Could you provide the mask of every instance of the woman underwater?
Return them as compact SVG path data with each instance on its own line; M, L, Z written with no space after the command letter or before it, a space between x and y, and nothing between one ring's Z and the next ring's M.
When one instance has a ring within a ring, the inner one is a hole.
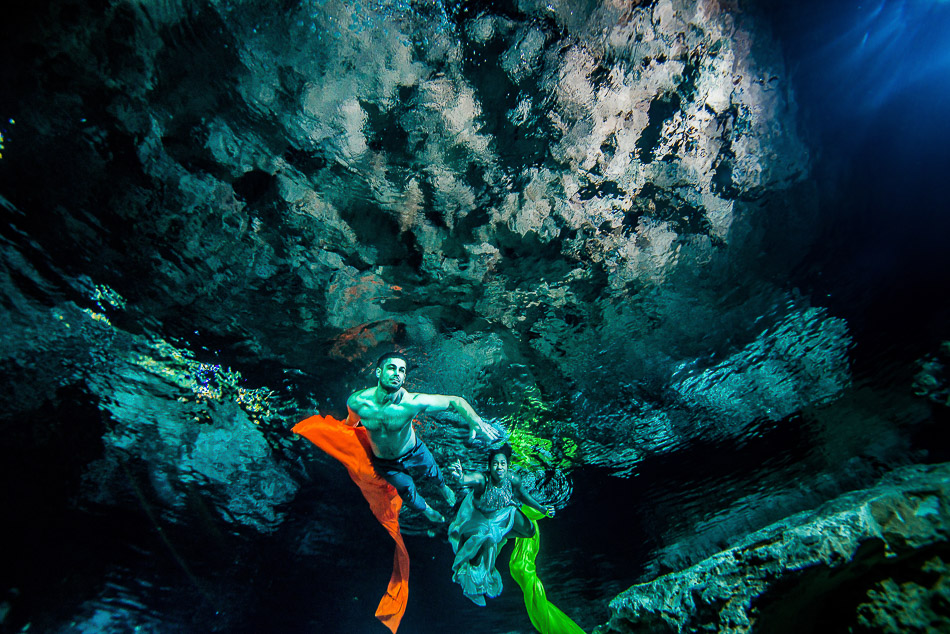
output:
M453 581L460 584L465 595L476 604L485 606L485 596L495 598L502 592L502 579L495 566L496 558L509 537L531 537L536 529L520 509L522 503L549 517L555 515L553 506L542 506L525 490L519 477L510 473L509 466L512 450L507 444L490 450L488 454L488 473L463 472L460 460L450 465L448 470L463 486L470 489L461 504L457 515L449 527L448 538L456 554L453 564Z

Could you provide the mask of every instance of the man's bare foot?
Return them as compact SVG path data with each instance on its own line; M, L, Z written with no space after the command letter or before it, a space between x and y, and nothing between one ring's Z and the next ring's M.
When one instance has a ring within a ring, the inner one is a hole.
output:
M454 507L456 500L456 494L451 488L446 485L442 487L441 491L446 501L450 507Z
M437 523L445 523L445 517L439 512L431 507L427 505L423 512L426 517L431 521Z

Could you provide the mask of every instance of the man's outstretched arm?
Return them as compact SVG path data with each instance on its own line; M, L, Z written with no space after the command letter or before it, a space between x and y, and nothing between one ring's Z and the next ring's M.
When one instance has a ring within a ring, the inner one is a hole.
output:
M452 410L459 414L467 423L470 431L470 440L473 440L480 431L490 442L498 439L501 435L498 430L483 421L464 398L457 396L422 394L413 394L410 403L420 406L420 411L437 411Z

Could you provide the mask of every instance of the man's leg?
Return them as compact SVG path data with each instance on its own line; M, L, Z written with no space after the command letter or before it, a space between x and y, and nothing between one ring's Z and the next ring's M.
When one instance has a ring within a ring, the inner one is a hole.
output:
M438 523L446 522L444 516L427 504L426 500L419 494L413 478L405 469L407 465L401 462L392 460L384 460L376 458L373 462L377 473L393 486L397 491L405 504L421 512L431 521Z
M437 523L443 523L447 520L440 512L427 505L424 511L425 516L431 521Z
M450 507L454 507L456 500L456 494L446 483L443 475L431 452L425 444L420 440L405 462L406 466L425 471L422 476L432 481L439 489L441 493Z

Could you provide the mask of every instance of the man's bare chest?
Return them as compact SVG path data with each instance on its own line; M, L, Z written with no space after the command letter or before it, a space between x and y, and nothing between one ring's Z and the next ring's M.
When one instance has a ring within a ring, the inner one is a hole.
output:
M371 431L387 431L394 432L399 431L407 427L412 419L412 413L407 411L402 408L391 406L381 407L383 408L372 407L360 408L359 415L362 423L364 427Z

